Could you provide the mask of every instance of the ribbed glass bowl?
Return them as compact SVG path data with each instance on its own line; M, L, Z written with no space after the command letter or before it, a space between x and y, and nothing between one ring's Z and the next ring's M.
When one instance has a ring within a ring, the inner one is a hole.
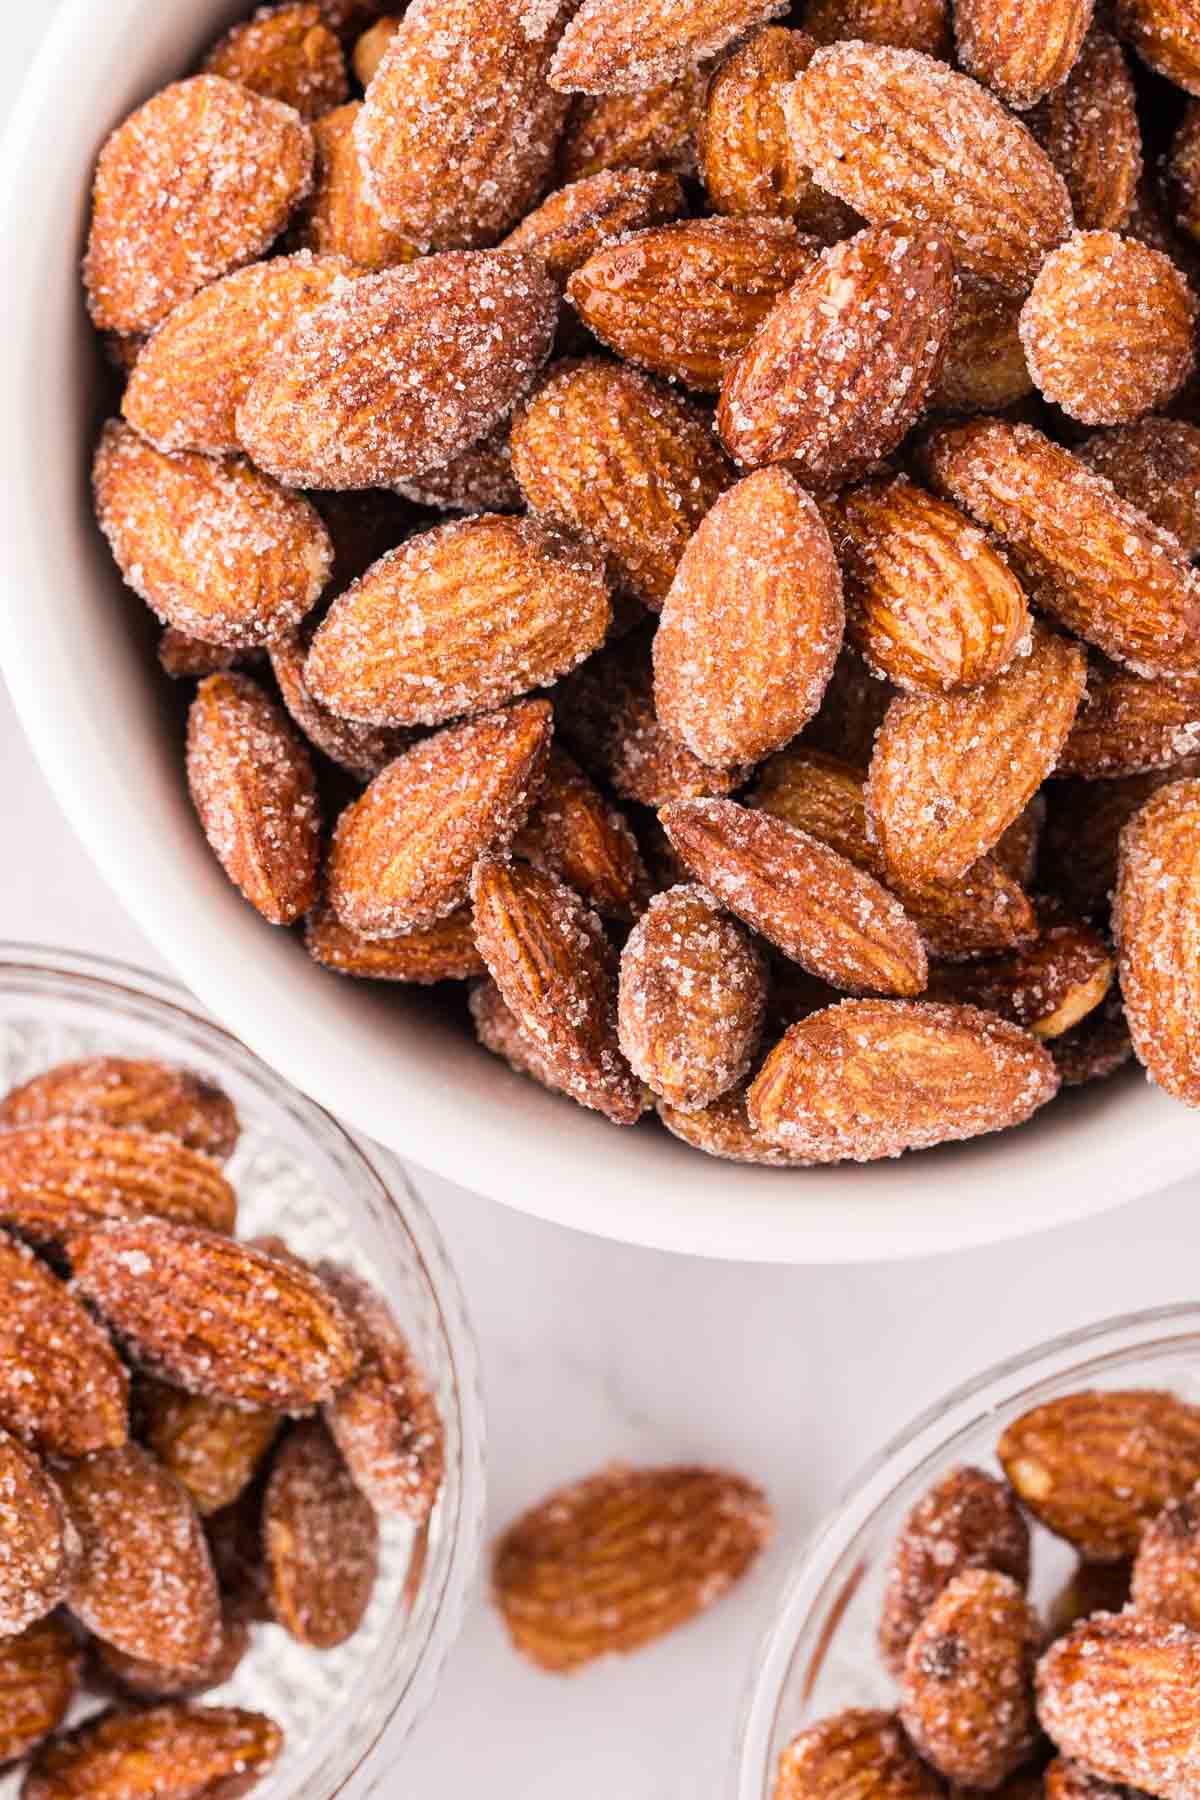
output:
M745 1698L728 1791L737 1800L771 1800L779 1755L797 1731L849 1706L893 1707L896 1687L879 1658L875 1642L887 1565L900 1527L915 1502L941 1475L964 1462L999 1472L994 1448L1007 1425L1027 1410L1056 1396L1087 1388L1163 1388L1200 1404L1200 1307L1184 1305L1122 1316L1052 1340L995 1366L958 1389L916 1419L860 1473L843 1499L800 1550L754 1665ZM1070 1548L1035 1525L1031 1597L1044 1615L1076 1565Z
M432 1694L458 1631L480 1548L484 1507L483 1418L475 1348L460 1292L435 1226L395 1160L352 1136L200 1012L176 984L114 962L30 945L0 944L0 1091L64 1059L107 1053L163 1058L212 1077L233 1097L243 1134L227 1170L239 1196L239 1234L278 1233L303 1256L333 1256L358 1268L381 1291L407 1335L435 1394L446 1433L445 1482L427 1527L417 1531L401 1520L383 1521L380 1576L366 1620L350 1642L330 1654L304 1649L275 1626L257 1627L254 1645L231 1681L204 1701L248 1706L269 1713L285 1731L286 1747L271 1775L254 1792L266 1800L320 1800L394 1790L394 1753ZM18 1791L16 1777L0 1778L2 1800Z

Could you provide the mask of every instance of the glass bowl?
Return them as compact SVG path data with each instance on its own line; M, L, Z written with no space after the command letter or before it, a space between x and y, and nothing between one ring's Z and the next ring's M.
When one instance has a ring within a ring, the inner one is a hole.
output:
M897 1688L877 1655L876 1636L887 1566L898 1531L916 1500L947 1470L964 1462L999 1472L994 1448L1007 1424L1038 1403L1083 1388L1168 1388L1193 1403L1200 1403L1200 1307L1188 1304L1124 1315L1051 1340L990 1368L920 1415L862 1470L844 1497L799 1552L756 1660L744 1701L729 1791L738 1800L771 1800L779 1755L796 1732L847 1706L894 1707ZM1034 1524L1031 1598L1044 1616L1077 1565L1069 1546Z
M267 1711L285 1730L286 1747L272 1773L254 1792L267 1800L331 1800L331 1796L368 1795L384 1785L397 1747L431 1696L461 1623L481 1544L484 1506L483 1416L475 1348L459 1288L435 1226L398 1164L352 1136L198 1010L176 984L117 962L29 945L0 943L0 1092L58 1061L106 1052L163 1058L211 1076L233 1097L243 1134L227 1169L239 1196L239 1233L279 1232L304 1256L329 1254L354 1265L382 1292L412 1344L436 1397L446 1436L446 1478L428 1524L418 1532L402 1520L382 1520L380 1575L365 1622L349 1643L328 1654L304 1649L275 1626L259 1627L252 1650L229 1683L204 1699ZM16 1794L16 1778L0 1779L0 1797Z

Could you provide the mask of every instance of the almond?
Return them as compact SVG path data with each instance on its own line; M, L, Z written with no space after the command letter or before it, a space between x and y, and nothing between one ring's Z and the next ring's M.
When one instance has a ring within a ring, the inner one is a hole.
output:
M824 752L863 770L869 764L876 736L895 691L887 681L868 670L856 650L844 643L819 709L804 733L805 746Z
M447 980L462 980L483 973L484 966L475 944L471 911L466 906L422 928L379 939L365 938L341 923L328 903L321 903L306 921L305 942L310 955L323 966L344 975L367 979L429 984Z
M540 783L552 725L548 705L533 701L433 735L392 762L338 821L328 867L328 895L341 922L362 934L383 937L432 924L453 912L466 897L472 867L490 848L504 846L524 821Z
M236 1108L227 1094L209 1079L186 1069L151 1059L101 1056L57 1064L10 1091L0 1101L0 1126L40 1125L66 1118L169 1134L190 1148L225 1162L237 1145L240 1127Z
M400 16L396 14L385 14L374 22L355 39L351 60L354 75L362 87L366 88L377 71L389 43L399 28Z
M316 0L284 0L283 4L261 7L251 18L232 27L210 50L202 65L204 72L237 82L256 93L292 107L310 123L348 98L348 71L339 41L322 19Z
M819 486L841 486L898 446L924 402L941 360L953 304L953 264L944 239L933 231L876 226L823 252L814 269L787 291L724 381L717 422L724 444L739 462L753 466L787 459L800 479Z
M559 1063L553 1053L524 1031L516 1015L508 1005L494 981L486 977L471 984L468 1003L477 1039L486 1050L507 1064L513 1072L527 1077L553 1092L573 1095L570 1067Z
M596 337L633 363L702 391L719 389L726 369L745 349L785 291L812 269L819 253L819 240L800 236L786 219L712 218L662 225L639 232L595 253L568 279L567 296L582 320Z
M808 970L842 990L918 994L926 984L926 957L916 929L899 903L870 876L816 838L762 812L753 811L726 800L704 799L674 802L660 815L673 845L696 876L725 906Z
M621 957L618 1018L621 1048L634 1071L654 1092L679 1110L698 1111L737 1084L746 1075L761 1032L766 1002L766 965L748 933L715 905L702 887L681 885L655 897L627 941Z
M796 1155L819 1161L870 1161L1021 1124L1055 1095L1059 1082L1049 1053L1026 1031L972 1007L915 1002L866 1000L842 1002L793 1025L768 1057L748 1094L750 1123L764 1136Z
M1026 291L1047 252L1067 235L1071 226L1070 200L1061 178L1035 140L995 99L967 77L916 51L851 42L821 48L787 94L786 111L793 150L819 182L873 223L923 227L943 235L959 268L1015 292Z
M960 65L1016 110L1025 111L1065 81L1074 66L1092 19L1093 0L1021 0L1021 4L1004 6L1003 0L957 0L954 16L956 45Z
M595 94L644 90L662 82L683 76L689 68L716 54L753 26L759 25L787 10L786 0L689 0L682 8L672 0L583 0L564 32L551 67L550 82L561 91Z
M553 745L548 756L545 782L529 817L512 842L513 854L568 885L603 916L629 920L641 912L650 883L636 840L622 816L604 797L566 752Z
M938 1480L909 1513L894 1546L886 1580L879 1639L882 1658L892 1672L901 1676L909 1643L938 1598L951 1581L969 1569L993 1570L1009 1577L1021 1590L1027 1586L1030 1572L1030 1531L1012 1490L1001 1480L975 1467L956 1467Z
M66 1233L104 1219L156 1217L203 1225L222 1232L234 1229L236 1195L215 1160L162 1133L83 1120L66 1119L0 1131L0 1222L40 1243L60 1244Z
M1028 609L1021 587L980 530L958 510L901 477L872 483L846 493L827 516L846 579L847 629L868 665L900 688L938 692L987 682L1007 667L1029 633Z
M316 633L303 673L315 699L346 718L377 725L435 724L491 708L554 680L585 659L603 641L612 615L600 557L587 546L536 520L486 513L419 534L385 556L336 601Z
M1013 294L992 282L960 274L956 277L955 296L943 363L930 391L930 409L954 413L998 411L1017 403L1034 391L1019 333L1019 318L1024 296Z
M1057 1039L1103 1003L1115 976L1115 964L1109 946L1099 934L1084 924L1059 923L1048 926L1033 944L1009 955L932 971L928 991L936 998L974 1004L1024 1026L1041 1040Z
M0 1425L44 1456L73 1458L101 1448L121 1446L128 1437L128 1376L108 1337L69 1289L26 1247L5 1237L0 1245Z
M190 1699L222 1686L233 1679L251 1646L250 1626L242 1620L223 1617L217 1650L201 1670L182 1671L130 1656L98 1639L92 1639L91 1648L95 1673L105 1686L115 1687L121 1696L145 1703L174 1699Z
M505 246L537 257L561 284L607 245L616 243L629 234L674 218L685 210L685 196L675 175L638 168L607 169L556 190L505 238Z
M18 1635L0 1638L0 1760L6 1763L31 1752L62 1723L78 1687L82 1657L77 1641L63 1617L55 1614L28 1627Z
M445 254L362 276L336 297L302 318L266 360L237 413L238 436L254 461L290 486L341 488L384 486L446 461L487 433L523 391L549 351L558 305L557 289L540 264L506 250Z
M759 1135L750 1124L746 1109L746 1091L737 1087L701 1109L685 1110L660 1099L657 1105L658 1117L671 1134L692 1147L717 1158L752 1165L786 1168L804 1167L804 1162Z
M830 44L847 39L891 45L923 52L931 57L948 60L950 33L945 0L813 0L804 13L805 28L818 43Z
M529 867L486 856L478 863L471 881L477 942L489 970L511 1012L562 1090L621 1124L635 1123L642 1110L641 1094L618 1049L616 1015L616 964L598 919L569 888Z
M872 827L888 866L906 886L955 881L996 844L1054 767L1083 696L1087 664L1082 648L1039 625L1034 629L1032 649L984 687L938 695L903 695L892 702L876 745L868 779L867 801Z
M76 1285L119 1335L147 1371L185 1390L238 1405L293 1412L320 1403L338 1390L354 1371L359 1354L346 1316L324 1284L293 1259L286 1260L209 1232L162 1222L111 1223L76 1235L69 1246Z
M1200 1537L1200 1507L1195 1488L1187 1496L1170 1502L1144 1532L1134 1562L1131 1581L1131 1600L1135 1611L1185 1625L1195 1632L1200 1626L1200 1557L1197 1544Z
M1038 1711L1062 1756L1077 1759L1102 1778L1162 1794L1194 1794L1200 1779L1200 1637L1179 1625L1125 1613L1115 1616L1101 1615L1080 1625L1050 1648L1038 1667Z
M513 468L525 497L535 512L591 539L608 557L614 584L654 609L661 607L688 539L734 476L699 409L640 372L591 358L557 366L515 416L512 433Z
M936 1598L912 1637L905 1658L901 1717L918 1751L947 1779L973 1788L996 1788L1031 1754L1037 1734L1033 1686L1034 1666L1040 1639L1039 1625L1015 1580L994 1570L975 1568L955 1576Z
M192 635L239 649L265 641L296 624L320 596L329 574L333 548L318 514L302 496L285 492L273 479L238 459L220 460L188 452L162 453L138 437L126 424L110 419L101 435L92 468L96 517L125 580L161 619Z
M492 243L534 206L546 187L567 105L547 84L547 76L567 9L561 0L531 6L521 0L422 0L405 13L370 83L354 134L367 187L388 226L402 230L423 248L468 249Z
M125 332L150 331L174 306L217 278L263 254L307 190L312 171L312 141L306 126L292 108L215 75L201 75L162 88L112 133L101 150L95 174L92 214L84 273L92 317L99 328Z
M173 680L200 678L232 668L240 661L242 652L227 646L212 644L183 632L172 626L166 626L160 635L157 652L160 667Z
M136 1395L141 1437L158 1462L184 1486L202 1517L231 1505L254 1477L276 1437L281 1421L279 1413L268 1409L238 1406L197 1394L189 1394L143 1376Z
M233 1708L198 1708L172 1702L146 1710L105 1712L53 1741L39 1753L25 1781L22 1800L104 1800L107 1795L153 1793L157 1800L190 1800L193 1795L239 1795L264 1775L278 1756L283 1740L279 1728L264 1715Z
M278 926L293 923L315 900L320 844L319 804L311 759L283 714L249 676L229 673L209 676L200 685L188 714L187 773L190 793L206 837L229 878L267 921Z
M315 699L304 676L310 641L307 630L290 632L274 639L267 649L274 678L286 710L310 744L339 767L367 782L409 745L412 735L407 731L347 719Z
M395 484L395 492L417 505L443 512L471 514L496 512L515 513L524 510L524 500L513 473L508 421L504 420L490 435L461 452L447 463L422 471Z
M1008 1478L1025 1507L1052 1532L1071 1543L1088 1561L1113 1562L1135 1554L1146 1527L1171 1500L1182 1498L1200 1477L1200 1412L1169 1393L1140 1389L1078 1392L1052 1399L1018 1418L1004 1431L996 1451Z
M199 1670L212 1657L220 1638L219 1594L205 1536L189 1495L180 1483L140 1447L129 1443L121 1448L99 1452L67 1466L59 1475L69 1515L82 1543L82 1553L70 1583L69 1608L88 1629L126 1654L182 1670Z
M347 1641L361 1625L374 1588L378 1567L378 1524L371 1506L355 1484L324 1424L312 1419L292 1428L276 1457L264 1498L263 1525L273 1618L298 1642L320 1649L331 1649Z
M323 1408L324 1421L355 1483L379 1515L401 1515L418 1526L427 1519L437 1499L443 1476L445 1457L444 1432L435 1401L413 1351L385 1302L368 1283L346 1268L323 1261L318 1271L349 1317L360 1347L360 1362L352 1378Z
M997 864L1014 880L1025 886L1032 884L1037 872L1040 848L1048 810L1045 790L1041 789L997 841L992 854Z
M1120 496L1177 539L1190 558L1200 554L1200 427L1178 419L1152 418L1094 434L1077 448L1077 455L1091 468L1111 482Z
M1200 96L1200 28L1189 0L1116 0L1115 15L1118 30L1130 43L1145 64L1188 93Z
M1109 778L1098 784L1070 778L1055 782L1047 790L1050 797L1046 831L1039 863L1039 879L1073 913L1088 915L1104 911L1116 882L1119 838L1124 827L1150 796L1163 786L1182 777L1200 774L1200 757L1193 757L1173 768L1134 776Z
M1079 459L1028 426L985 420L935 431L928 450L934 485L1003 541L1032 598L1105 653L1142 674L1188 674L1200 670L1200 583L1178 544Z
M937 1800L943 1789L936 1775L921 1762L912 1749L896 1716L882 1711L849 1708L798 1733L781 1753L773 1800L849 1800L849 1795L869 1794L877 1800Z
M1055 1061L1063 1088L1079 1087L1109 1077L1128 1064L1133 1055L1133 1048L1119 993L1111 988L1104 1004L1089 1014L1077 1025L1048 1044Z
M704 1468L633 1469L618 1464L556 1492L508 1526L496 1549L493 1572L495 1598L515 1649L546 1671L565 1674L607 1654L626 1654L656 1640L704 1611L744 1575L769 1537L773 1526L763 1493L738 1476Z
M60 1487L32 1451L6 1431L0 1429L0 1641L21 1631L51 1612L65 1599L79 1553L79 1541Z
M1175 208L1175 224L1193 240L1200 239L1200 106L1189 104L1173 140L1167 169ZM1171 229L1165 226L1162 231L1168 242L1158 243L1154 247L1170 250ZM1152 187L1148 195L1152 208L1157 198ZM1151 215L1154 223L1161 223L1161 209L1156 219Z
M1114 924L1120 952L1120 981L1135 1051L1155 1082L1191 1105L1200 1103L1200 971L1190 948L1200 915L1200 851L1196 835L1200 814L1200 779L1173 781L1150 798L1121 833Z
M327 112L313 124L314 170L312 189L293 226L294 238L323 257L337 256L364 271L377 271L414 261L420 252L407 235L386 225L366 185L355 142L355 125L363 103L355 100Z
M1058 771L1087 778L1118 777L1170 766L1200 751L1200 678L1144 678L1094 657L1090 660L1086 697L1061 755Z
M212 284L174 308L145 345L122 397L121 412L140 435L161 451L196 450L218 455L240 450L234 418L264 356L301 315L331 296L353 268L341 257L316 257L303 252L249 265Z
M578 97L572 105L559 149L559 171L562 179L574 181L609 169L634 167L683 174L694 173L696 165L696 136L705 111L706 75L702 69L689 68L680 78L627 94L607 94L594 98Z
M1098 25L1091 29L1066 80L1046 97L1026 121L1066 183L1071 198L1075 224L1080 230L1121 229L1129 220L1142 167L1142 149L1136 93L1123 50L1113 35Z
M705 517L679 563L654 641L655 705L661 724L707 764L722 766L754 761L789 742L818 710L841 644L844 622L841 580L829 537L815 503L783 469L763 469L730 488Z

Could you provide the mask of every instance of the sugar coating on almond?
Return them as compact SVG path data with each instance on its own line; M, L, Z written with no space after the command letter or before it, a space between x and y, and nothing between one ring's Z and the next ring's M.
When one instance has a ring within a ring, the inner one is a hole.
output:
M590 93L642 91L683 75L690 67L712 57L745 32L787 11L787 0L699 0L683 12L669 0L585 0L566 29L554 59L550 79L560 90Z
M294 107L306 121L313 121L345 100L348 90L346 63L338 38L324 21L317 0L288 0L282 5L263 5L248 19L232 27L210 50L203 64L204 71L240 83L256 93Z

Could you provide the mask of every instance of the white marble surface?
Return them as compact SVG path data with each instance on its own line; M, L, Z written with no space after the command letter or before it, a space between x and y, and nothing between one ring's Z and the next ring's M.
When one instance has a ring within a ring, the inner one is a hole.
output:
M418 1173L416 1179L451 1244L482 1347L490 1430L491 1516L497 1526L553 1484L609 1460L711 1459L749 1473L767 1487L779 1515L779 1543L752 1579L707 1618L636 1660L562 1682L530 1672L513 1657L486 1602L477 1602L432 1711L399 1757L394 1789L422 1800L564 1800L713 1800L724 1793L738 1701L753 1648L790 1552L865 1457L917 1410L972 1371L1057 1330L1134 1307L1197 1297L1191 1258L1179 1251L1195 1241L1195 1184L1044 1238L933 1262L836 1270L727 1267L624 1248L537 1223ZM158 962L76 846L38 772L0 687L0 936L84 948L154 965ZM2 114L46 13L32 7L7 21L9 53L0 72Z

